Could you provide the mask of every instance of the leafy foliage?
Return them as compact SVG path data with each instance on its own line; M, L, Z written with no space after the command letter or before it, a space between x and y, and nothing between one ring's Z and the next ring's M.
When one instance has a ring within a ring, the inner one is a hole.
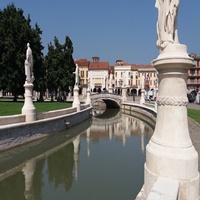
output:
M45 64L47 72L47 86L50 92L55 92L56 94L58 89L60 91L67 92L68 91L68 87L73 85L74 83L74 77L73 73L75 69L75 66L74 61L72 56L73 52L73 46L72 42L68 36L66 36L65 41L63 45L59 43L59 41L57 37L54 38L54 46L51 42L48 46L48 52L45 58Z
M1 73L0 80L0 89L2 89L6 92L12 92L15 98L19 95L24 95L24 89L23 85L25 81L25 73L24 64L26 52L27 43L29 42L33 52L34 65L33 66L35 72L35 90L39 90L44 88L44 71L42 67L42 51L43 47L41 43L41 39L40 36L42 32L36 23L35 28L32 28L30 24L30 15L27 20L23 14L23 9L17 9L13 4L9 4L6 8L0 11L0 69Z
M68 36L66 36L64 45L60 44L58 38L54 37L54 46L51 42L48 46L48 52L46 57L44 58L42 51L44 47L42 45L41 41L41 37L42 32L40 28L36 22L34 29L30 26L31 21L30 16L26 19L23 14L23 9L17 9L13 4L9 4L6 8L0 11L0 73L1 71L0 80L0 90L3 90L5 92L12 92L16 100L18 95L24 95L25 71L24 65L27 46L27 43L29 43L32 50L33 56L33 68L35 80L34 83L34 90L39 91L40 93L40 100L42 100L43 94L47 86L50 92L54 92L61 91L66 92L68 91L68 87L74 85L74 77L73 73L75 69L74 61L72 56L73 52L73 46L72 42Z

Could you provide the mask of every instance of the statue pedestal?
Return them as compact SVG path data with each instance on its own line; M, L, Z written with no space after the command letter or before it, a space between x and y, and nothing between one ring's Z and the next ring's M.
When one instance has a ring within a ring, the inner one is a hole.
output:
M35 121L36 119L36 110L34 106L32 98L33 98L32 93L33 88L33 84L31 83L27 83L27 80L24 85L25 91L25 98L24 105L22 109L22 114L26 115L26 122L28 122Z
M79 89L77 85L75 85L73 92L74 90L74 100L72 106L73 107L77 107L77 112L81 111L80 110L80 106L79 95Z
M87 96L86 101L85 103L91 105L90 93L90 89L88 87L86 94L87 92Z
M144 104L145 102L144 94L145 90L143 89L141 89L141 95L140 104Z
M113 88L111 87L109 87L108 90L109 93L113 93Z
M128 101L127 100L127 96L126 95L127 91L126 87L122 87L122 102Z
M179 183L178 199L190 200L192 199L196 200L199 196L199 183L198 160L198 155L192 144L189 133L187 115L187 106L188 100L186 94L187 89L186 85L187 77L187 71L193 63L193 59L188 56L187 52L187 48L185 45L177 44L169 44L153 62L154 67L158 70L159 83L160 81L157 102L157 117L155 131L146 149L145 178L144 191L146 198L148 196L154 183L155 183L158 177L168 178L169 179L178 181Z

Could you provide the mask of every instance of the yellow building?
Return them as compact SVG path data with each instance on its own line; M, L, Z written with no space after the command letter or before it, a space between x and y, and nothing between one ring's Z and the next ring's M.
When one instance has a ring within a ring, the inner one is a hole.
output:
M88 59L83 58L75 61L74 60L75 64L78 64L79 70L79 78L80 82L79 82L82 88L83 87L87 87L88 81L88 70L90 62L91 61L86 60Z

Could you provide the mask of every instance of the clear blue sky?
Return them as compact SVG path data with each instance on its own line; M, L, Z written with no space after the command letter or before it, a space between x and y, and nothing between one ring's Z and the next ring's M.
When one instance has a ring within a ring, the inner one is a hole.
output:
M122 59L132 64L149 64L152 60L158 56L158 50L156 47L156 41L157 35L156 31L157 13L155 6L155 0L0 0L0 9L5 8L8 4L13 2L17 8L23 8L26 19L29 13L32 21L32 27L37 22L43 32L42 37L42 43L45 48L44 53L46 56L48 44L53 41L54 36L58 37L60 43L64 43L65 36L69 36L73 43L74 48L73 59L87 58L90 61L92 56L99 56L101 61L109 61L109 65L113 65L118 58ZM186 44L188 48L188 53L195 53L200 55L200 0L180 0L178 20L179 41L183 44Z

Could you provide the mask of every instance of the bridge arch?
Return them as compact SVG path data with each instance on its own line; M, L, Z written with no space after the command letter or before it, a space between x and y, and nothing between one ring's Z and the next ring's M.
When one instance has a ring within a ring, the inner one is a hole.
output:
M119 108L121 107L122 99L121 101L121 96L115 94L109 93L98 93L96 94L91 94L90 99L91 97L91 103L93 104L98 101L103 101L106 105L107 108Z

